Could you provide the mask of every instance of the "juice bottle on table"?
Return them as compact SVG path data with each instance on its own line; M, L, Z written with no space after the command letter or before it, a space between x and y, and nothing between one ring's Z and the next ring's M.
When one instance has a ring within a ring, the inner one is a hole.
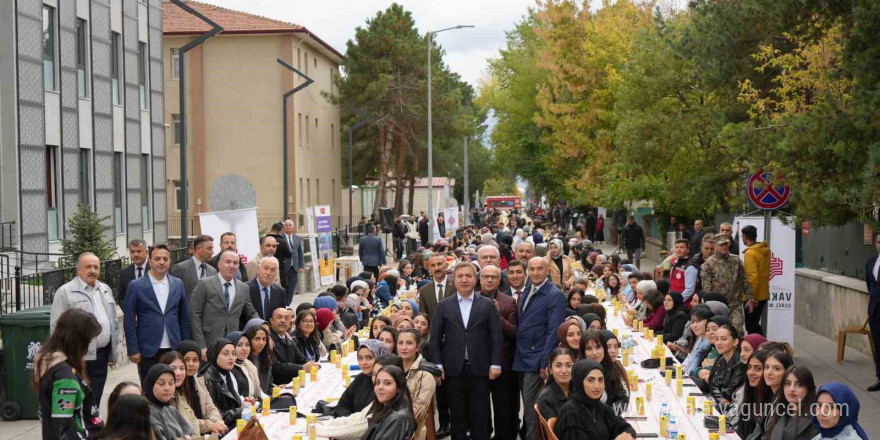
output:
M652 395L652 383L648 381L645 385L645 396L647 401L651 401Z
M270 410L271 400L269 397L266 397L262 398L262 409L261 407L262 413L260 414L264 417L268 417L270 414Z
M318 369L318 367L316 366L312 366L310 370L310 380L313 382L317 381Z
M292 425L296 425L297 421L297 406L290 406L289 409L289 424Z

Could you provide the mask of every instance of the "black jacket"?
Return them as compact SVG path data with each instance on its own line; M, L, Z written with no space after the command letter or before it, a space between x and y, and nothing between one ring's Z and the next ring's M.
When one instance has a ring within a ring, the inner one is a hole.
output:
M467 325L462 320L457 294L444 299L438 306L431 326L429 340L433 359L444 368L447 377L461 377L465 362L464 352L467 349L469 366L474 376L488 376L491 365L502 366L502 330L499 313L493 301L476 292L472 292L473 301Z
M372 377L373 376L361 373L354 377L349 387L344 391L332 413L335 418L348 416L362 410L373 401L374 395Z
M744 383L745 377L746 365L741 362L739 351L735 349L729 363L723 355L719 356L715 362L711 371L709 381L710 392L714 400L719 404L722 400L733 401L732 393Z
M51 367L40 377L39 388L39 411L42 421L42 439L84 440L95 437L103 426L94 394L88 384L79 373L68 362L64 361Z
M622 237L623 245L625 249L633 250L638 248L645 249L645 239L642 227L637 224L632 225L628 224L622 228Z
M663 329L663 339L664 343L669 342L676 342L681 338L690 319L688 314L683 307L680 307L671 314L668 313L664 320Z
M270 336L274 342L272 370L272 375L276 383L283 384L291 382L294 377L298 375L299 371L303 369L303 365L308 361L305 357L299 350L295 343L290 338L284 339L280 338L274 331L270 331Z
M415 425L413 420L406 408L401 408L388 413L382 420L375 424L370 425L363 439L364 440L409 440L412 436L415 430Z
M272 315L273 311L277 308L282 308L288 306L292 301L292 295L288 296L287 292L280 286L274 283L269 286L269 302L266 306L265 314L263 308L263 301L261 287L257 279L254 279L247 282L251 303L258 314L260 318L268 322ZM242 315L240 322L240 328L244 328L249 319L246 315Z
M201 374L210 397L221 414L224 422L230 429L234 428L237 420L241 418L242 412L241 404L238 398L231 393L227 387L223 378L217 368L210 364Z

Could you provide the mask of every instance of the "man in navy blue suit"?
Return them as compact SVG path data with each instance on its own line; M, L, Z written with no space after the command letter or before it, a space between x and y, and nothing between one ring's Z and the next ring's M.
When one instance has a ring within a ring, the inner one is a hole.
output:
M566 317L566 298L559 289L548 279L549 269L547 260L541 257L533 257L528 264L528 277L530 282L517 300L518 312L518 322L516 338L516 350L512 369L519 374L519 381L524 408L524 422L520 437L531 439L536 437L537 421L534 405L544 379L547 377L547 361L549 354L559 341L555 331Z
M490 380L494 380L501 375L502 351L502 332L500 316L493 300L474 292L478 275L475 266L469 263L458 263L454 269L454 282L457 293L441 301L435 313L429 340L431 352L443 372L443 377L446 382L451 414L452 440L463 440L468 438L468 430L472 440L488 440L490 415Z
M149 253L149 268L148 275L135 280L130 283L127 290L124 307L124 328L129 359L138 365L139 374L142 382L149 368L157 363L160 357L171 350L182 340L190 339L190 321L184 287L182 281L167 274L170 264L170 250L165 244L158 244L151 247Z
M869 296L868 311L868 320L873 341L873 349L875 366L875 370L877 381L872 385L867 388L868 392L880 391L880 233L874 236L874 242L878 255L866 261L865 274Z

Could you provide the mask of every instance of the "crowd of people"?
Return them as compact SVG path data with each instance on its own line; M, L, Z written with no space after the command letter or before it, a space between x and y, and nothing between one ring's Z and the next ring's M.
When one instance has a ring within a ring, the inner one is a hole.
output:
M295 396L272 396L273 387L289 384L300 371L317 367L348 340L355 340L358 373L334 406L323 411L334 418L317 423L316 436L338 439L404 440L426 438L431 428L438 439L534 439L546 430L561 439L634 439L638 433L622 416L630 400L630 383L621 361L621 341L607 326L606 304L613 299L622 303L623 323L635 330L641 325L659 334L682 368L742 439L868 439L858 422L859 402L847 385L831 382L818 387L809 368L794 363L792 346L763 337L759 311L766 299L765 246L757 240L754 228L743 228L745 264L731 255L731 234L702 232L678 240L670 257L650 273L617 254L604 255L581 229L565 218L545 223L514 212L487 218L490 224L469 227L430 246L400 244L400 258L389 265L374 228L367 228L365 271L320 293L313 301L291 306L300 262L278 254L280 247L292 248L291 238L277 230L261 238L259 261L244 268L227 233L221 238L222 250L214 256L212 237L196 237L191 258L172 266L170 250L160 243L143 250L143 242L131 242L133 275L115 299L111 288L98 280L100 260L87 252L78 257L77 277L56 293L51 314L51 336L34 360L33 383L39 394L44 439L176 439L190 435L225 435L250 408L269 396L285 409ZM113 365L123 335L129 360L137 364L141 383L122 382L109 395L106 422L98 412L108 365ZM123 330L116 323L117 300L123 313ZM705 423L719 423L709 415Z

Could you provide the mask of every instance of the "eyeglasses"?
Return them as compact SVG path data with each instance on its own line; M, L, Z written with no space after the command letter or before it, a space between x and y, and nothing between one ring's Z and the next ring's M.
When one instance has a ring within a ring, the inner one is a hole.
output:
M499 276L489 275L481 275L480 278L483 279L492 280L496 280L500 278Z
M303 320L299 323L304 324L315 324L315 321L310 319L306 319L308 320Z

